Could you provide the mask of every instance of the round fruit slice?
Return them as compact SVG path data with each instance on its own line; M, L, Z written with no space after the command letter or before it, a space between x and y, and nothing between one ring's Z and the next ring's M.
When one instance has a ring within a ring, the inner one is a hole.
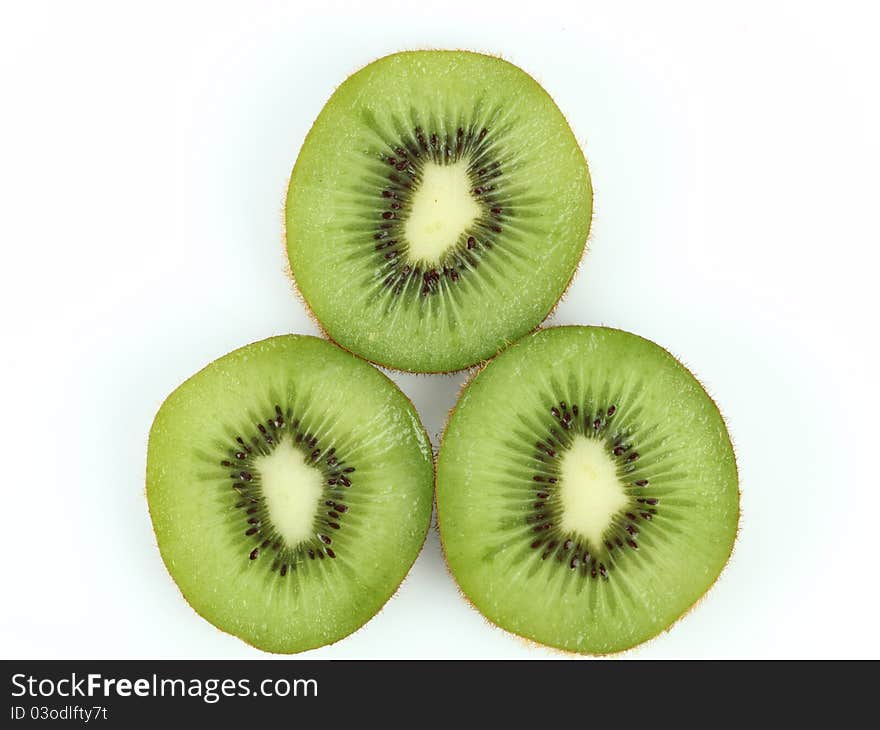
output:
M531 334L489 363L466 388L450 420L440 448L437 477L437 503L442 542L451 571L471 602L498 626L544 644L579 653L609 653L629 648L660 633L686 612L714 582L731 554L739 517L738 477L732 446L719 410L694 377L664 349L635 335L599 327L559 327Z
M467 52L421 51L401 53L380 59L345 80L324 107L304 143L292 174L286 205L286 237L291 270L299 290L327 334L344 347L372 361L409 371L434 372L462 369L484 359L537 326L552 309L568 285L582 255L591 222L592 196L587 163L564 117L546 92L522 70L500 59Z
M181 385L162 405L150 431L147 466L147 497L160 552L169 571L192 608L213 624L263 650L291 653L331 643L351 633L376 614L401 583L424 542L432 509L432 458L430 444L413 407L400 390L377 369L325 341L305 336L282 336L255 343L218 359Z

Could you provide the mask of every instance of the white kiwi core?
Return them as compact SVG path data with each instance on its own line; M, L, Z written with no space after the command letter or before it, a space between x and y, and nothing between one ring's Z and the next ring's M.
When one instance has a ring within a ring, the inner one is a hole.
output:
M563 532L575 532L587 540L593 548L598 549L602 544L602 538L615 516L627 506L629 499L618 476L616 467L603 442L599 440L576 435L569 449L561 458L559 484L562 513L560 527Z
M322 476L320 471L306 462L306 456L291 443L290 437L283 437L270 454L256 457L255 467L259 474L262 492L271 522L289 548L315 535L314 523L323 491Z
M455 246L461 236L482 213L481 207L471 192L472 184L465 159L452 164L442 165L431 162L425 164L420 182L413 196L404 229L409 256L413 261L438 264L446 252Z

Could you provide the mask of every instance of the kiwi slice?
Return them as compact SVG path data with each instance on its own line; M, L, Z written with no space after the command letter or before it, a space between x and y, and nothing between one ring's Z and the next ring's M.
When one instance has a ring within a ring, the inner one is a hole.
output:
M346 79L326 104L304 142L291 176L286 205L286 239L291 271L300 293L326 333L343 347L376 363L408 371L435 372L462 369L488 357L534 328L547 316L567 287L582 255L591 222L592 192L586 160L566 120L544 89L522 70L498 58L468 52L420 51L400 53L378 60Z
M412 404L378 369L323 340L305 336L281 336L248 345L213 362L176 389L161 406L149 435L146 492L159 549L167 567L189 604L209 622L263 650L290 653L325 645L348 635L376 614L401 583L424 542L432 510L433 464L430 444Z
M664 349L635 335L601 327L558 327L531 334L489 363L467 386L446 428L438 458L437 503L442 542L449 567L465 594L483 614L500 627L544 644L579 653L609 653L629 648L658 634L682 616L713 584L732 552L739 516L738 476L731 441L716 405L693 376Z

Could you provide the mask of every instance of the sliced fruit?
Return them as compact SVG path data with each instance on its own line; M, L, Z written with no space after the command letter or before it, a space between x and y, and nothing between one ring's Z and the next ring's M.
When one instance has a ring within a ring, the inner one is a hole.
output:
M448 423L438 457L437 502L441 537L449 567L467 597L490 620L506 630L551 646L579 653L613 653L641 643L669 627L713 585L732 551L739 517L738 477L730 439L718 408L691 373L662 348L633 334L599 327L559 327L531 334L489 363L466 388Z
M535 328L554 307L570 281L583 252L591 221L592 195L587 163L567 122L546 91L522 70L500 59L467 52L423 51L396 54L376 61L347 79L324 107L304 143L292 174L286 205L286 237L291 270L300 292L327 334L349 350L377 363L405 370L431 372L461 369L494 355L500 348Z
M162 405L150 431L147 467L147 497L161 556L188 603L208 621L263 650L290 653L331 643L351 633L376 614L401 583L423 544L432 511L432 450L414 408L400 390L374 367L325 341L306 336L282 336L248 345L215 361L181 385Z

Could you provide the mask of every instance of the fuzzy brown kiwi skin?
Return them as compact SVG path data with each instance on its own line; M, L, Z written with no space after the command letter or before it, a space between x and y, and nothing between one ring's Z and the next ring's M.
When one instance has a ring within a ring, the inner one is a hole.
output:
M336 644L360 631L377 616L382 612L390 600L395 597L408 577L415 562L422 552L431 527L430 519L423 536L421 545L407 568L400 582L383 600L375 613L354 630L330 642L320 643L294 651L278 651L263 648L240 636L219 627L198 610L189 600L174 578L168 562L163 555L153 528L153 533L155 546L167 572L178 592L192 611L206 623L220 633L228 635L261 652L274 655L289 656ZM417 416L418 422L426 441L430 445L430 438L414 404L407 394L384 373L377 368L381 375L403 394ZM144 477L143 497L146 502L152 528L154 523L147 493L146 473ZM181 386L196 376L219 358L216 358L194 374L184 380L171 392L172 394ZM434 484L436 484L436 471L437 455L432 448L432 467L434 474ZM286 337L286 334L254 341L241 347L244 347L278 337ZM170 395L169 393L156 410L156 414ZM334 341L328 340L335 345Z
M658 347L676 360L681 366L703 389L725 425L725 429L734 459L734 465L737 481L737 523L734 540L731 550L721 569L712 584L689 606L671 622L668 626L634 645L610 652L578 652L542 643L532 638L517 633L499 625L483 613L473 602L463 589L451 569L447 555L440 522L441 518L437 502L438 459L453 415L462 397L466 391L492 360L482 361L462 385L456 402L447 415L435 461L434 483L434 498L437 517L437 525L444 562L447 571L452 578L460 595L487 623L503 632L514 636L528 646L538 647L571 657L591 656L596 657L614 657L637 651L670 631L705 599L725 572L736 549L742 517L738 459L726 422L717 404L703 384L681 360L677 358L668 350L649 339L618 328L594 325L560 325L551 327L538 327L532 334L539 330L564 329L580 329L585 326L619 332L638 337Z
M322 336L347 352L376 366L393 372L430 375L447 375L466 371L492 359L517 341L538 331L554 313L569 290L586 256L595 217L595 193L590 166L582 146L568 120L553 98L537 80L522 68L504 58L501 53L479 52L466 49L451 49L455 52L481 56L487 56L510 63L536 83L564 119L584 160L587 171L587 185L591 197L590 218L585 238L576 264L568 281L560 294L536 326L516 340L509 340L500 346L487 358L478 360L473 363L452 370L408 370L374 359L368 358L347 348L332 337L315 314L310 304L299 288L291 267L287 246L287 219L286 210L295 170L299 162L299 154L295 162L284 193L284 202L281 209L282 229L282 250L286 263L284 269L296 296L302 303L309 317L315 324ZM447 51L451 50L429 47L420 47L405 50L377 57L351 72L343 81L376 61L394 56L425 51ZM311 133L317 120L317 116L305 136L301 148ZM341 84L336 86L330 96L339 88Z

